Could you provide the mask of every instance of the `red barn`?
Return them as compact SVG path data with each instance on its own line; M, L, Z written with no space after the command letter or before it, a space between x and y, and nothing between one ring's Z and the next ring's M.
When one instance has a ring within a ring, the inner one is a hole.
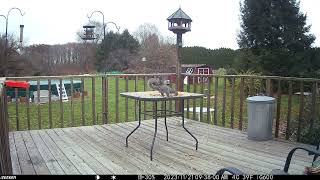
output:
M205 64L183 64L182 63L181 68L182 73L191 74L213 74L213 71L211 67ZM193 84L193 77L187 76L189 77L184 77L184 84ZM208 79L209 78L201 77L195 77L195 83L201 83L202 81L206 82ZM175 75L171 75L169 78L170 82L175 83L176 81L176 77ZM174 66L172 67L171 68L171 72L175 72L175 66Z

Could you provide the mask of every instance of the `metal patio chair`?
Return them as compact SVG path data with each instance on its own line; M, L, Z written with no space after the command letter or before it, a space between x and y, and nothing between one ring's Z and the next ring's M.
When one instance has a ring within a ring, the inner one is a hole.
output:
M292 157L296 150L303 150L307 152L309 156L314 156L313 159L312 164L316 162L314 161L320 161L320 158L318 159L319 155L320 156L320 152L319 148L320 144L320 140L319 140L317 145L316 148L312 147L301 147L299 146L294 148L288 153L284 168L282 169L273 169L270 173L270 174L277 175L289 175L289 173L288 172ZM242 175L246 174L242 171L234 167L225 167L227 168L223 168L217 171L216 175L222 175L226 172L236 175Z

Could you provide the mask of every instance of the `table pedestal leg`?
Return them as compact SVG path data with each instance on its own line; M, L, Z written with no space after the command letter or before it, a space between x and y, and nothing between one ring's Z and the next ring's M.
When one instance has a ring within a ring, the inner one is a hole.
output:
M157 102L154 103L155 107L154 105L154 110L153 111L154 115L153 115L155 119L155 130L153 139L151 148L150 157L151 162L153 158L152 159L153 155L152 157L153 153L153 149L156 136L157 132Z
M166 138L168 142L168 132L167 123L166 119L167 121L166 116L166 100L164 103L164 114L165 112L164 117L165 124L166 132Z
M131 135L140 127L141 123L141 102L139 99L138 104L139 108L138 117L139 123L137 127L126 137L126 147L128 147L128 139L130 135Z
M190 132L188 130L184 125L184 100L180 100L182 101L181 106L182 124L183 128L195 139L196 143L196 151L198 148L198 141L196 137Z

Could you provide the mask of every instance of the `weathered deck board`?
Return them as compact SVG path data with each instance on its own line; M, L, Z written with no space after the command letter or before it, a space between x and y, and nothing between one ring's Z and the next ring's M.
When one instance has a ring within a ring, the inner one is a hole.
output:
M83 161L78 155L74 153L73 148L63 143L61 139L56 137L57 136L49 136L46 131L43 131L39 130L39 134L51 151L55 151L58 155L59 154L61 159L65 159L71 162L74 167L82 174L95 174L95 172L85 163ZM62 170L66 171L69 169L64 169Z
M33 166L35 170L36 174L50 174L50 172L43 158L38 150L38 149L32 139L29 133L29 132L26 131L21 134L23 138L27 149Z
M275 168L275 166L279 166L276 168L281 168L284 166L285 156L279 160L277 156L270 157L266 154L260 153L258 148L253 151L248 151L244 148L237 146L233 146L237 142L229 143L224 142L225 136L221 135L217 137L224 138L220 139L219 143L214 143L211 138L213 138L216 136L209 136L210 139L201 142L205 138L199 138L200 141L199 149L204 151L202 152L207 155L214 154L213 156L218 156L221 154L221 156L217 157L223 161L228 161L234 164L247 169L253 169L252 166L261 166L261 169L265 168L264 172L268 172L269 169ZM194 143L193 139L183 130L181 126L175 126L171 122L169 125L169 134L171 130L175 130L178 136L171 140L176 142L173 144L178 144L185 147L186 142L190 143L191 147ZM300 168L300 170L304 168L305 162L303 164L299 161L293 164L290 169L294 170L293 173L298 173ZM199 131L192 129L196 137L204 137L205 132L202 130L200 135ZM158 130L162 135L163 141L165 138L165 131L164 127L159 126ZM153 134L153 127L150 123L144 123L148 126L147 128L150 134ZM218 151L220 153L214 153ZM135 126L133 124L132 128ZM251 146L255 146L254 144ZM217 139L214 140L217 141Z
M18 174L186 174L214 174L218 169L228 166L236 167L247 173L259 174L264 173L269 173L272 169L283 168L287 154L292 148L298 145L309 146L280 140L260 141L254 141L248 140L246 134L238 130L214 126L196 121L188 120L186 127L199 139L199 148L195 151L195 141L181 126L179 118L168 118L169 141L166 141L166 133L163 119L158 120L158 130L153 153L153 161L150 161L150 151L154 130L154 120L143 121L140 127L129 139L129 146L125 148L125 137L137 126L138 122L131 122L115 124L89 126L66 128L11 132L9 136L11 157L13 164L13 173ZM306 153L298 152L293 159L289 172L293 174L302 174L304 167L310 165L311 159Z
M32 134L29 132L37 147L47 166L50 171L51 174L56 174L58 175L65 174L62 168L69 168L65 166L60 166L56 159L59 159L54 157L54 154L51 154L50 150L48 148L44 143L39 135L37 134L32 133ZM72 172L72 168L71 170L70 168L68 172Z
M18 160L16 147L13 135L13 133L10 133L9 135L10 151L12 162L12 166L13 174L21 174L21 172L20 165Z
M35 170L33 165L32 164L31 160L24 142L22 138L21 133L17 132L15 132L13 136L15 141L15 145L17 150L18 160L20 165L21 173L24 174L31 174L31 175L35 174ZM12 160L15 161L17 160Z

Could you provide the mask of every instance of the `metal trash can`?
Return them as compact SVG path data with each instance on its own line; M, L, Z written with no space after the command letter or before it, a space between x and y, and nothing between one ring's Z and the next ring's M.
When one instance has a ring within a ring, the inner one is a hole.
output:
M247 131L248 139L253 140L268 140L272 139L272 131L274 115L275 107L275 98L267 96L255 96L247 98L248 120L248 127Z

